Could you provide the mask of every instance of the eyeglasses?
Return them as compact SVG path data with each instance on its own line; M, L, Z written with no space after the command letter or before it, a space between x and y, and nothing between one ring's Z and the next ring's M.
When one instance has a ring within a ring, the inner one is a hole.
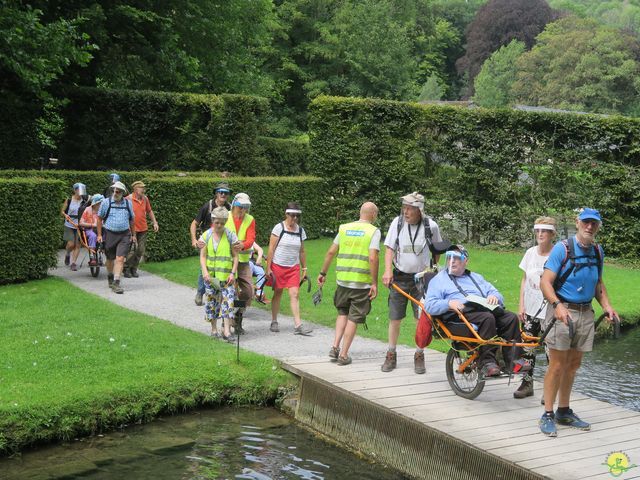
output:
M300 218L301 216L301 214L293 213L289 213L286 215L288 215L294 218Z
M219 220L214 220L212 223L215 225L225 225L226 223L225 221Z
M119 189L114 189L114 193L123 193L123 191Z

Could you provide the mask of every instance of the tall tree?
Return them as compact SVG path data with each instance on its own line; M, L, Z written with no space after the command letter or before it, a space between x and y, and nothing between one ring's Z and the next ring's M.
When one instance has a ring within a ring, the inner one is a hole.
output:
M528 104L604 113L640 114L640 43L636 37L598 24L595 20L567 17L549 25L538 37L536 46L530 51L522 55L518 61L517 81L513 84L513 94L518 100Z
M483 63L490 55L500 47L509 43L515 39L522 41L529 50L535 42L535 37L544 29L545 25L554 19L554 13L545 0L489 0L478 12L475 18L469 25L466 32L467 45L465 55L456 62L459 73L467 76L469 84L467 92L470 96L473 92L473 82Z
M474 82L475 92L473 98L474 102L483 107L492 108L509 106L511 98L511 90L512 86L515 81L517 71L516 62L520 56L524 53L526 48L524 43L518 40L514 40L507 45L501 47L488 58L483 64L481 69Z

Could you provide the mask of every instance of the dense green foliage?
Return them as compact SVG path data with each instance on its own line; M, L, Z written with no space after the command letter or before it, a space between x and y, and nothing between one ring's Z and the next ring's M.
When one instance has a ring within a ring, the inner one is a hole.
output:
M204 171L177 178L175 172L160 174L156 172L119 172L126 185L137 180L143 180L147 186L147 193L161 228L157 234L150 232L147 247L148 258L152 260L163 260L188 256L194 254L189 237L189 226L203 204L212 197L214 185L221 180ZM244 192L250 195L252 202L251 214L256 218L258 241L264 244L268 242L269 235L273 226L284 219L284 210L288 202L297 201L302 205L305 229L309 238L317 237L332 227L330 200L325 182L317 178L309 177L233 177L226 179L235 193ZM38 178L42 176L63 180L67 194L71 194L71 185L77 181L87 185L88 194L101 193L108 185L106 172L60 171L0 171L0 179L4 175L11 177L22 176ZM23 222L24 212L17 209L9 214L12 218L20 216L20 222L14 228L19 229L22 241L31 234L31 224ZM55 226L60 222L59 209L63 199L58 195L53 217L49 217ZM53 248L57 247L61 228L52 228ZM7 262L14 257L10 250L6 250ZM12 195L10 186L7 195Z
M481 69L474 82L475 92L473 98L474 102L483 107L490 108L505 107L509 105L511 100L511 88L516 79L517 67L516 61L524 52L526 48L525 44L517 40L513 40L512 42L496 50L483 64Z
M549 4L554 8L570 14L574 14L581 17L592 18L596 20L600 23L632 34L636 36L640 35L640 1L636 0L549 0Z
M284 139L268 137L259 137L258 142L260 146L262 155L266 160L267 164L265 170L259 173L264 174L281 176L292 175L298 175L308 173L308 164L311 153L308 138L292 138Z
M26 284L0 287L0 335L3 340L0 347L0 454L13 452L37 443L72 439L151 420L163 414L181 413L189 409L222 405L270 404L276 399L279 387L289 385L292 377L276 367L274 360L243 350L240 364L236 363L235 347L221 342L213 342L207 337L146 315L128 310L80 290L59 279L47 279Z
M0 211L0 273L0 284L42 278L47 275L47 269L56 265L56 253L61 243L62 227L60 209L63 199L63 183L56 180L50 180L26 178L6 179L0 178L0 201L4 207Z
M640 120L617 117L604 118L595 116L429 106L380 100L320 97L311 105L310 132L312 151L312 172L325 178L337 191L338 221L355 216L354 207L366 199L380 203L384 225L399 208L398 196L418 188L428 192L429 207L454 239L468 239L487 243L498 242L520 245L530 234L531 223L539 214L555 214L565 226L573 224L574 208L592 206L600 209L604 217L604 226L600 237L609 253L618 256L638 257L640 253Z

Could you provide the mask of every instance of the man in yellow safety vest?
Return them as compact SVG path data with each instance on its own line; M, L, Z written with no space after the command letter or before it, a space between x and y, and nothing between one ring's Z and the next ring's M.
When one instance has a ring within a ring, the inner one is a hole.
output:
M380 240L381 236L380 230L372 224L377 219L378 209L374 203L366 202L360 207L360 220L341 225L339 231L327 253L317 280L321 288L326 280L327 271L333 259L337 255L336 271L337 289L334 296L334 304L338 312L334 343L329 353L331 360L342 366L350 364L352 360L348 353L356 333L358 323L366 323L366 317L371 308L371 303L377 295Z

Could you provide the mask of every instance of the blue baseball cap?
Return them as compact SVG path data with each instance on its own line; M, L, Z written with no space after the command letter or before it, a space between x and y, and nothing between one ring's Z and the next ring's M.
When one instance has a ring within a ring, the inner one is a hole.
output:
M580 221L591 220L595 220L599 222L603 222L602 221L599 211L595 209L589 208L582 208L578 217Z

